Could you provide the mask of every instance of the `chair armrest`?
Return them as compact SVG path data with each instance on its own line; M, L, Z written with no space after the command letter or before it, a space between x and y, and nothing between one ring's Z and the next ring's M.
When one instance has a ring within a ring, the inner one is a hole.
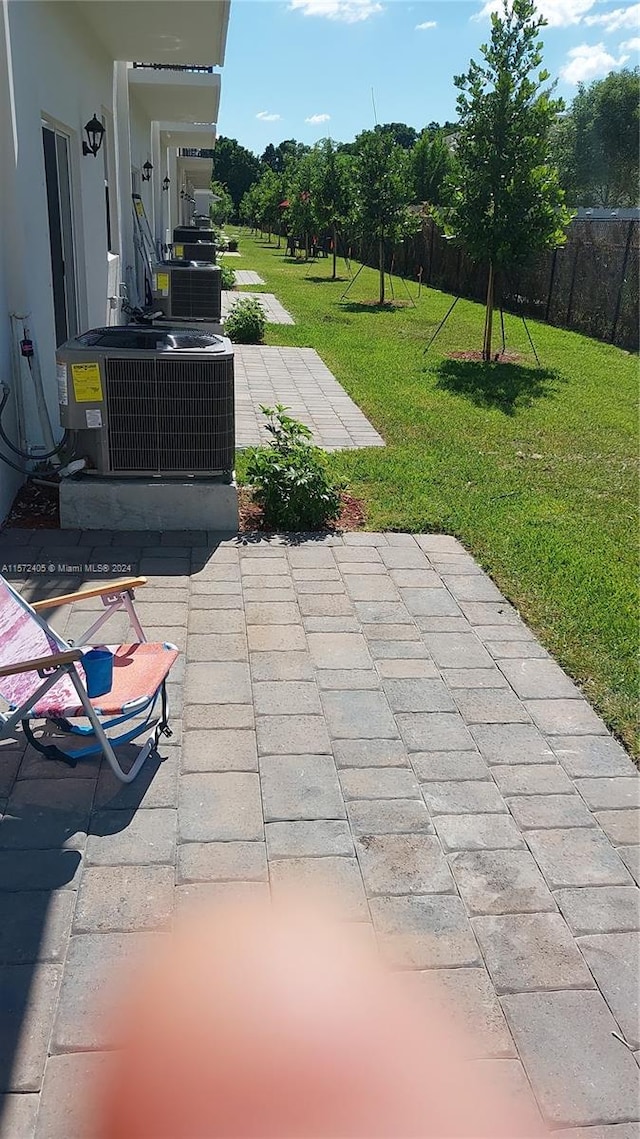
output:
M62 652L13 664L0 667L0 676L6 676L60 666L80 660L83 654L80 649L74 648Z
M85 598L122 593L144 585L148 582L144 576L116 581L108 585L95 586L72 593L42 600L31 603L31 607L37 612L67 604L76 602Z

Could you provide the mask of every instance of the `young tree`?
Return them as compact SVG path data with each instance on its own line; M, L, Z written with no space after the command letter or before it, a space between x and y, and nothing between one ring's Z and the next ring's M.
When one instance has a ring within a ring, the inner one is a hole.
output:
M210 210L210 216L213 223L218 226L224 226L231 216L234 211L234 202L226 187L220 181L211 181L211 190L218 200L211 203Z
M309 256L312 233L318 224L314 206L314 190L315 174L318 158L316 152L308 152L298 159L290 160L285 171L286 200L290 203L287 210L287 220L290 231L294 237L303 238L307 255Z
M453 173L454 165L453 155L440 130L431 136L427 127L411 150L411 161L416 200L421 203L427 203L431 205L442 205L446 203L447 195L444 186Z
M373 131L364 131L356 139L358 147L354 170L356 222L362 235L375 237L378 245L379 291L379 303L383 305L385 298L385 277L384 262L385 238L394 239L407 231L410 221L407 208L412 196L411 177L408 152L395 145L389 134Z
M353 203L352 161L349 155L337 153L335 146L329 138L319 144L315 151L315 162L312 169L311 189L313 209L318 226L320 230L330 229L332 237L332 279L336 280L337 270L337 255L338 229L347 223L352 213Z
M258 216L260 211L259 190L258 183L254 183L244 194L239 204L238 210L240 221L255 230L258 224Z
M457 185L452 186L452 206L436 212L439 221L468 251L475 260L489 263L482 359L491 359L493 312L497 273L509 266L526 262L535 252L563 244L569 217L555 167L548 164L549 134L563 103L552 98L553 85L546 70L541 70L542 56L540 29L547 22L536 14L534 0L504 0L502 15L493 14L490 43L481 46L482 63L471 61L467 74L455 77L459 126L456 138Z
M266 168L257 186L258 220L261 227L267 229L269 242L273 231L279 230L280 210L280 203L283 197L283 190L284 182L283 177L270 168Z

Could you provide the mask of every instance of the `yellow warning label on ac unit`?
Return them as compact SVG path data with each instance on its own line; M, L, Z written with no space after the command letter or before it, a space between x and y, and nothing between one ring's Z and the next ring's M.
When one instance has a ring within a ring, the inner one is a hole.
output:
M174 244L174 254L176 258L183 258L184 254L184 245L178 244Z
M169 273L156 273L156 289L164 295L168 295L169 289Z
M103 396L99 363L82 363L80 364L72 364L71 368L74 393L77 402L103 402Z

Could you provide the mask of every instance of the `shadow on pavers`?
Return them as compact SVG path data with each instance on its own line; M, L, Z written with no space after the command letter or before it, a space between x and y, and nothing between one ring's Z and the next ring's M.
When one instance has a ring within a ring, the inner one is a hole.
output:
M0 828L0 904L3 912L0 927L0 1093L39 1091L57 1002L61 974L73 917L86 833L118 833L130 823L160 765L160 757L153 756L133 784L111 795L110 775L95 759L81 760L75 769L44 757L21 742L0 744L0 761L5 769L12 763L18 770L5 802ZM124 766L135 757L135 747L117 749ZM101 790L99 815L92 817L97 788ZM117 812L105 808L128 807ZM3 1103L0 1099L0 1130Z

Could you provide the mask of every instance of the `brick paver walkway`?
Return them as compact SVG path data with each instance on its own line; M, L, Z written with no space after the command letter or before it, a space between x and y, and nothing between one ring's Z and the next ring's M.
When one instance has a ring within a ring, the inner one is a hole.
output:
M165 758L126 789L90 764L68 771L11 745L1 747L0 887L4 909L0 935L1 1074L6 1089L4 1139L81 1139L73 1116L78 1092L107 1060L108 1031L100 1015L105 972L129 957L150 931L167 927L175 906L231 882L259 891L329 875L347 916L372 925L387 955L403 970L434 970L476 1034L470 1062L492 1066L566 1139L633 1139L639 1115L638 1029L638 779L633 765L577 690L463 548L451 537L367 534L306 541L211 542L199 535L9 534L1 536L0 563L128 564L151 580L139 597L138 611L150 637L173 639L185 653L171 679L176 737L161 749ZM54 623L71 637L89 615L62 610ZM78 584L36 577L29 583L32 596Z
M268 323L285 324L295 324L292 316L282 305L273 293L254 293L247 291L241 293L225 290L222 294L222 317L225 318L238 300L249 297L258 300L262 306Z
M257 272L249 270L235 270L235 282L237 286L243 286L264 285L264 281Z
M373 446L384 446L384 441L312 348L235 345L236 441L239 448L256 445L265 441L260 405L274 406L277 402L286 405L290 414L311 428L315 442L327 450L344 449Z

